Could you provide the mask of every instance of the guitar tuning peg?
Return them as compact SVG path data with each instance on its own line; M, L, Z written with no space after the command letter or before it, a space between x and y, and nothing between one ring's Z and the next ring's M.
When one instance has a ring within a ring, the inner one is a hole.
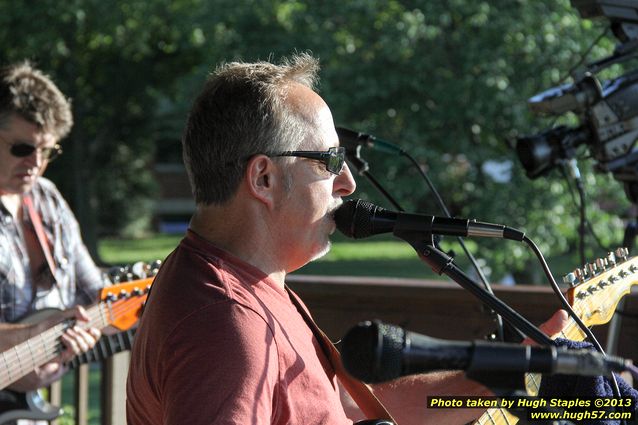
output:
M604 258L598 258L595 260L595 264L597 268L601 271L602 271L606 270L607 266L607 260Z
M584 282L593 276L590 276L589 270L587 266L587 264L586 264L580 269L581 271Z
M574 285L575 287L578 281L575 274L572 272L569 273L563 276L563 282L568 285L573 287Z
M618 261L619 262L623 262L627 260L628 254L628 249L624 247L620 247L615 250L615 255Z
M155 276L159 270L160 266L161 268L162 261L158 259L158 260L153 261L150 266L150 271L149 276Z
M585 277L581 269L579 268L578 268L573 271L573 273L574 275L577 280L578 281L582 283L585 279Z
M611 267L614 267L616 264L616 258L614 253L612 252L608 252L607 255L606 259L608 263Z
M147 264L141 261L134 263L131 267L131 271L137 280L138 279L142 279L147 277Z
M125 269L123 267L119 266L113 266L108 269L107 274L112 283L118 283L120 282Z
M588 263L586 267L588 271L590 277L594 277L598 272L598 269L595 263Z

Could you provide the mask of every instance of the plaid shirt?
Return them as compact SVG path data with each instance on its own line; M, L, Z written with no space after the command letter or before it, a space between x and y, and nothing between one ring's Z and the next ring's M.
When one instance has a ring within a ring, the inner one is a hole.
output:
M43 285L49 289L34 288L27 250L24 240L22 227L0 202L0 322L13 322L36 310L50 307L64 309L77 304L85 305L96 301L98 292L106 283L102 274L91 258L81 238L79 226L72 212L53 183L40 176L30 192L35 209L40 216L47 238L52 246L52 253L56 267L55 283L51 285ZM23 205L22 217L31 226L28 212ZM48 281L52 280L49 272Z

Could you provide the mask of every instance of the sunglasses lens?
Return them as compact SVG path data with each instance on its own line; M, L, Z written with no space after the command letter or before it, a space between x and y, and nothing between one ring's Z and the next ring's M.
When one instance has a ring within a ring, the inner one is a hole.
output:
M345 158L343 149L335 149L331 150L329 159L327 164L327 168L329 172L339 175L343 167L344 162Z
M36 151L36 147L29 144L22 143L12 145L10 151L13 156L18 157L26 157L32 155ZM41 153L42 159L51 161L61 154L62 150L60 146L58 145L53 147L45 148L41 149Z
M37 149L32 145L26 144L22 143L24 144L16 144L12 145L10 151L13 156L18 157L25 157L30 155Z

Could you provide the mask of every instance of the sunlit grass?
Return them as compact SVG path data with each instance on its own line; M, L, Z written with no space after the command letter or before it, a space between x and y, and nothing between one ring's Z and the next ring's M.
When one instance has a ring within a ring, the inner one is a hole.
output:
M419 260L414 251L407 243L389 238L373 238L369 240L352 241L339 235L335 235L331 251L324 257L300 269L295 273L311 274L366 276L411 277L424 277L431 278L432 274L427 267ZM139 261L149 262L158 259L164 259L178 244L183 236L161 235L157 235L144 239L104 239L100 241L99 248L101 260L109 264L129 264Z
M102 239L99 244L99 253L102 261L111 264L130 264L139 261L143 261L150 262L158 259L163 260L179 243L182 238L182 235L163 235L159 234L151 237L140 239L120 239L110 238Z

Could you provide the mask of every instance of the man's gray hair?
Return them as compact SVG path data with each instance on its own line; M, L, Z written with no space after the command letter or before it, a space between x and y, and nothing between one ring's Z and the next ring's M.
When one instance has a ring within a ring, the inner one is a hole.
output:
M263 61L252 63L235 62L223 64L214 71L196 100L189 115L182 141L184 162L188 173L196 204L223 204L235 194L244 173L247 160L255 154L270 154L296 149L311 135L312 127L285 101L293 83L301 84L313 89L316 82L319 67L318 60L308 54L302 53L283 60L279 65Z

